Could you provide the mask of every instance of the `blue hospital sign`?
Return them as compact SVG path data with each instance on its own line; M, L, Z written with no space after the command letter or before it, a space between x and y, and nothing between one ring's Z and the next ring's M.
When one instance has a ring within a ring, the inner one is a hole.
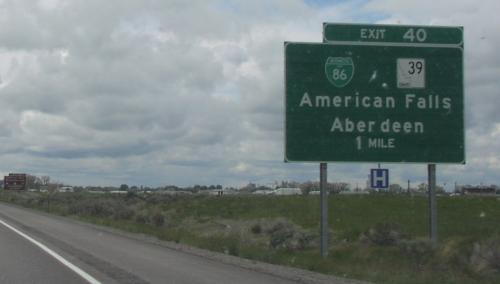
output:
M372 188L388 188L389 186L389 170L387 169L371 169L370 182Z

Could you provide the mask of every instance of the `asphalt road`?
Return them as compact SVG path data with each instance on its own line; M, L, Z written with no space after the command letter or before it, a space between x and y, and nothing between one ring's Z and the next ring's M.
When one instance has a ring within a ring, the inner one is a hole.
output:
M2 221L37 241L92 277L99 283L187 283L191 284L204 283L236 283L240 284L251 283L300 283L291 280L294 276L282 277L273 273L265 273L209 258L173 249L150 242L111 232L92 225L88 225L65 218L51 215L6 204L0 202L0 283L89 283L82 277L36 245L4 225Z
M4 226L0 225L0 283L86 283L86 281L68 268L62 265L54 258L17 234L11 230Z

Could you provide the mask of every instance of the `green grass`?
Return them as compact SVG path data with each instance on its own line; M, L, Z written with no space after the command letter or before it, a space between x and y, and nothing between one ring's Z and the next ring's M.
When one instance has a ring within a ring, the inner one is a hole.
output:
M340 237L354 239L374 224L380 222L398 223L404 231L413 236L426 236L428 220L427 199L423 197L416 197L380 195L334 196L329 198L329 218L331 227ZM319 210L319 197L315 196L271 196L267 197L257 196L229 196L221 198L188 198L182 199L173 204L165 204L161 206L167 210L174 208L178 218L192 217L197 218L210 217L248 220L262 218L284 217L305 228L314 229L319 228L320 215ZM482 198L444 197L438 199L438 233L441 239L459 236L468 236L479 239L488 236L500 233L500 227L498 221L500 217L500 201L495 198L487 197ZM484 217L480 217L481 211L485 213Z
M436 248L415 241L427 238L427 199L423 197L411 197L403 195L370 195L348 196L336 195L329 198L329 221L333 236L330 243L330 253L327 259L320 258L317 242L319 227L319 196L228 196L221 197L199 196L177 196L155 195L148 196L75 193L71 194L54 194L51 198L50 213L65 215L92 223L113 227L132 232L152 235L164 240L174 241L229 254L276 264L288 265L325 273L382 283L500 283L500 273L481 273L473 270L469 262L473 244L500 237L500 199L493 197L475 198L457 197L438 197L438 232L440 243ZM315 237L316 241L304 248L271 248L269 243L270 234L264 229L281 220L293 223L295 229ZM399 245L383 246L360 242L360 236L378 223L395 223L406 238ZM45 211L49 210L47 194L1 192L1 200ZM159 214L165 217L165 224L159 225L151 221L152 216ZM251 232L251 224L261 224L263 229L257 235ZM123 214L124 208L133 210L133 217ZM138 222L136 216L143 216L144 220Z

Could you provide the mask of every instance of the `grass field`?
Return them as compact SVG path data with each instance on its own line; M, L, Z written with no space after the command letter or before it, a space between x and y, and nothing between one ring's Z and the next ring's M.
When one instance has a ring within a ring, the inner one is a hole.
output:
M111 226L129 231L150 234L162 239L173 241L252 259L298 267L320 272L381 283L500 283L500 199L493 197L438 197L438 225L439 245L435 247L427 241L427 199L423 197L412 197L401 195L367 195L351 196L335 195L329 197L331 239L328 259L319 258L319 196L227 196L221 197L199 196L140 195L134 194L119 195L78 193L58 193L50 197L50 209L46 193L21 193L1 192L0 200L14 203L103 225Z

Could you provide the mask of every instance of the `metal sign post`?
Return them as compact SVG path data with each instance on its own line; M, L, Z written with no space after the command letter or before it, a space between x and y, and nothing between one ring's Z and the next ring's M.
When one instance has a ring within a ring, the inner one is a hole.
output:
M438 239L437 232L437 212L436 189L436 164L428 164L428 183L429 191L428 189L429 207L429 237L433 244L437 244Z
M320 240L320 244L321 256L325 259L328 255L328 203L327 180L327 163L320 163L320 195L321 209Z

